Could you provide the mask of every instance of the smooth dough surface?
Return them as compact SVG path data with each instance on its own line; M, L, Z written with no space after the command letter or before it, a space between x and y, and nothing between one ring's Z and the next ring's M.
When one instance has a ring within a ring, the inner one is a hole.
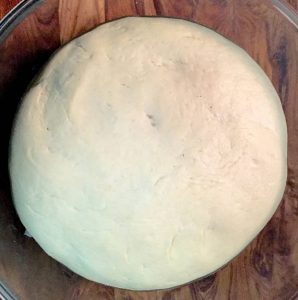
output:
M186 21L164 18L125 18L101 26L73 41L57 52L26 95L16 119L11 146L10 170L14 200L20 218L30 233L47 253L80 275L98 282L127 289L146 290L172 287L188 282L218 269L240 252L256 235L271 217L281 200L285 185L287 162L287 137L285 120L280 101L271 83L259 66L241 49L223 37L206 28Z

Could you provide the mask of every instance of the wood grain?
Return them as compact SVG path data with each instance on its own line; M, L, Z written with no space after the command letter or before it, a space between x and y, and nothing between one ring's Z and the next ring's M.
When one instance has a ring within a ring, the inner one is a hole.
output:
M0 277L15 293L21 300L84 299L148 300L155 299L171 300L210 299L223 300L227 299L256 300L293 300L298 299L298 90L298 30L272 7L269 1L249 0L245 1L219 0L90 0L86 1L74 0L47 0L41 7L26 19L0 47L0 97L5 106L0 111L0 200ZM13 208L10 193L7 166L8 146L12 120L21 97L33 76L54 50L62 44L101 23L127 15L154 15L180 17L206 25L227 37L245 49L261 66L272 81L280 96L287 119L289 139L289 176L283 201L272 219L254 241L236 258L220 271L204 279L173 290L149 292L134 292L111 288L85 280L62 266L46 255L34 241L23 235L24 229L20 223ZM0 0L0 17L19 1ZM297 6L297 1L289 0L292 5Z
M298 10L298 1L296 0L287 0L287 3L296 10Z

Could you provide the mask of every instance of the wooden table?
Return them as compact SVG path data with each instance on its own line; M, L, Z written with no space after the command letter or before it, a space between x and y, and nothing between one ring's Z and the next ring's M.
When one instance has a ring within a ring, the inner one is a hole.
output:
M17 105L12 101L20 96L20 92L11 85L2 96L1 91L11 79L15 79L14 84L23 90L36 71L30 64L38 54L40 65L55 48L94 25L122 15L181 15L185 18L197 20L217 30L248 50L268 74L280 95L287 118L290 138L289 145L289 171L288 182L283 201L271 221L252 243L238 257L217 273L207 278L174 290L151 292L132 292L103 286L84 279L74 274L46 255L33 240L23 236L23 229L15 214L9 193L7 175L0 174L0 280L4 280L22 300L102 299L141 300L161 299L169 300L209 299L256 300L260 299L271 300L298 300L298 120L298 91L298 59L297 29L280 21L281 17L267 9L266 5L259 4L258 0L245 1L239 0L238 7L247 18L239 19L229 8L230 0L197 1L193 0L84 0L49 0L45 8L40 10L27 21L0 47L0 93L1 101L6 101L8 108L0 111L1 144L0 151L0 169L6 168L6 150L9 137L10 121ZM253 31L257 21L253 17L260 16L272 19L280 30L273 31L264 23L260 22L260 29L256 35L244 36L233 27L226 25L232 17L244 26L251 26ZM0 17L19 2L19 0L0 0ZM266 44L261 44L269 37L274 40L277 51L273 49L266 49ZM96 16L83 25L81 17L95 11ZM293 7L298 8L298 0L287 0ZM292 61L286 63L290 55Z

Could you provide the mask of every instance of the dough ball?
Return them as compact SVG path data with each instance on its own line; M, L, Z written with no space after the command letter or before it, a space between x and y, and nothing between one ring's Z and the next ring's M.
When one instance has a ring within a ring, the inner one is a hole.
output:
M285 120L280 101L271 83L259 66L241 49L223 37L204 27L182 20L163 18L127 18L105 24L69 43L55 54L25 97L16 119L11 146L10 169L14 202L22 222L34 238L48 254L80 275L97 282L126 289L145 290L168 288L186 283L216 270L231 260L251 241L270 219L281 200L285 185L287 162L287 137Z

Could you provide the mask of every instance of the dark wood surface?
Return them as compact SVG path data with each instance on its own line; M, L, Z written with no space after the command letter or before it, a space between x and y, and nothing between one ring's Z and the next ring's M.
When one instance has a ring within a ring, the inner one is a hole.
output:
M274 300L298 300L298 90L298 31L291 23L272 7L269 1L243 0L114 0L48 0L19 26L0 48L0 97L2 105L0 112L0 132L1 136L0 153L0 279L8 285L21 300L99 299L144 300L158 299L171 300L207 299ZM57 47L98 24L127 15L155 15L181 17L195 21L214 29L244 48L262 67L271 79L280 96L287 119L289 138L289 169L288 182L283 201L272 219L254 241L236 258L224 268L215 274L207 278L173 290L150 292L132 292L108 287L88 281L74 274L46 255L33 240L23 235L24 230L14 211L11 199L7 171L7 158L9 137L13 116L22 95L27 85L42 64ZM0 17L16 4L19 0L0 0ZM297 1L289 0L292 5L297 7Z
M288 4L296 10L298 10L298 1L296 0L287 0Z

